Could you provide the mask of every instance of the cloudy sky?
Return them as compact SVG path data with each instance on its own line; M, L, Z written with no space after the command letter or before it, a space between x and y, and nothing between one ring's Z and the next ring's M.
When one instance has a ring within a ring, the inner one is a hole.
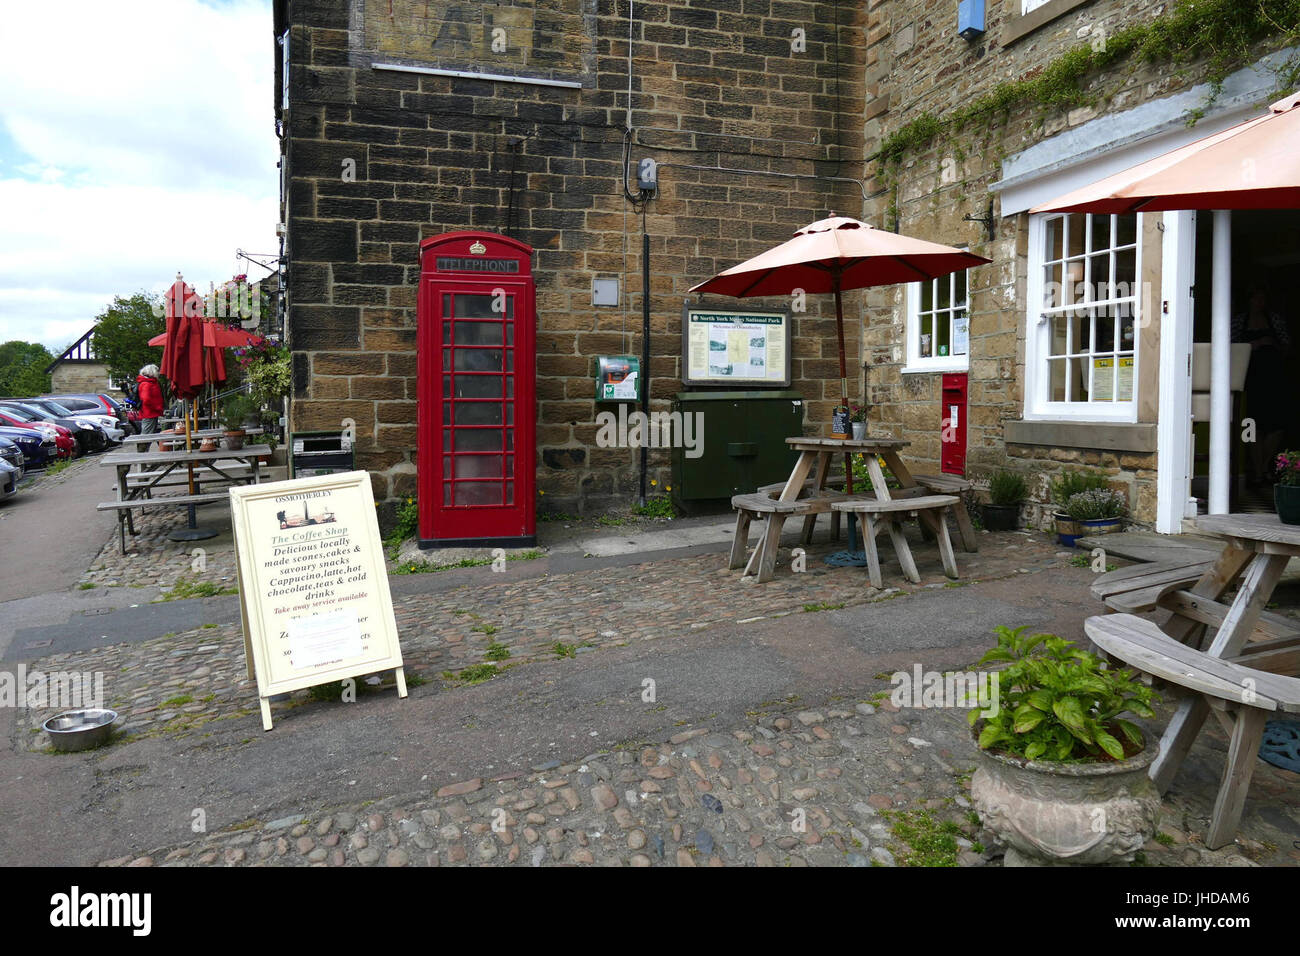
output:
M5 4L0 38L0 342L16 339L41 342L57 352L84 333L115 294L165 290L178 270L201 291L242 271L257 279L267 272L236 259L236 248L255 253L277 252L278 178L273 95L274 50L270 0L65 0L58 4Z

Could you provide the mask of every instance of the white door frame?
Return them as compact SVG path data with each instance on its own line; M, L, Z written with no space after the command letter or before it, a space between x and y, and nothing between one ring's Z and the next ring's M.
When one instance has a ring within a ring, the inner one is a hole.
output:
M1192 211L1164 212L1163 229L1161 311L1156 318L1160 323L1160 362L1157 434L1157 496L1156 531L1163 533L1181 533L1183 517L1195 515L1195 503L1190 494L1192 455L1191 401L1191 366L1194 325L1193 287L1195 283L1196 213Z

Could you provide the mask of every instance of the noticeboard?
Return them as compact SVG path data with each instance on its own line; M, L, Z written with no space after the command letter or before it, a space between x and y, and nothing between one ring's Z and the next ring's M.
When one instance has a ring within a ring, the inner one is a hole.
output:
M235 487L230 492L242 620L249 675L257 684L264 729L272 729L269 700L272 695L394 669L399 697L407 697L402 659L369 473L354 472Z
M683 383L687 385L736 385L784 387L790 385L790 313L785 310L742 310L687 305L683 306Z

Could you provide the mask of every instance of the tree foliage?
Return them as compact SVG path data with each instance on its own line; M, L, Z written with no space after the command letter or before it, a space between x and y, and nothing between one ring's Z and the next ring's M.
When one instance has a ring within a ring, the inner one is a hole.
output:
M105 365L111 379L116 382L134 381L140 368L149 364L159 364L162 354L162 348L147 346L148 339L165 331L165 321L161 300L157 297L141 291L129 297L116 296L110 306L96 318L94 349L97 356Z
M53 361L55 357L44 345L15 340L0 345L0 396L27 397L40 395L49 392L51 385L51 376L44 371Z

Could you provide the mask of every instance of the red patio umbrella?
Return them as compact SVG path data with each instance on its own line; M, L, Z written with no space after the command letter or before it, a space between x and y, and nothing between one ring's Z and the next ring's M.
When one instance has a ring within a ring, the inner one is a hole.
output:
M1268 113L1207 137L1076 190L1029 210L1033 213L1064 212L1125 213L1184 210L1300 209L1300 92L1273 103Z
M992 260L962 250L877 229L865 222L833 215L796 231L792 239L691 288L689 292L709 292L737 297L786 296L798 289L811 293L834 292L835 298L842 399L847 402L846 366L841 291L931 279Z

